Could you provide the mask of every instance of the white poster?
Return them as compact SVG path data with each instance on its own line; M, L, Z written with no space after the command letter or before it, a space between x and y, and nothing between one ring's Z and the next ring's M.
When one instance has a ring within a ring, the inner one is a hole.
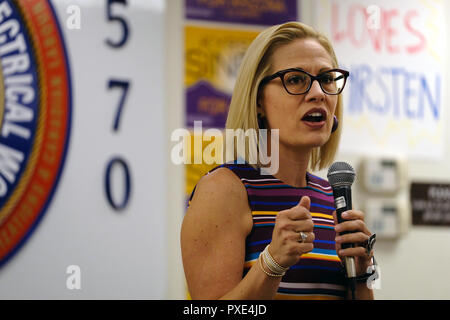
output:
M414 159L439 159L444 154L444 122L445 104L443 100L446 79L443 72L445 65L445 33L448 29L444 20L444 7L442 1L396 0L397 1L379 0L369 2L352 0L338 1L315 1L315 16L319 29L327 34L333 43L341 67L350 71L350 76L344 92L344 127L340 151L360 155L399 155Z
M0 0L0 57L2 64L1 84L2 96L2 133L0 140L0 299L162 299L166 297L167 279L166 181L165 168L167 161L164 101L164 30L165 2L160 0L97 1L85 0L34 0L22 1Z

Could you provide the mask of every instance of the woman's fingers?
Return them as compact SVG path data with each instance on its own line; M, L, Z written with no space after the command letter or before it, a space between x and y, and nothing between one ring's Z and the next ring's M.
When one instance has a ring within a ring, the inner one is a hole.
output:
M370 231L367 228L365 224L362 220L353 220L351 221L346 221L339 224L335 226L335 230L337 233L348 232L362 232L366 234L366 235L370 235Z
M368 258L368 254L366 249L364 247L356 246L358 247L343 249L338 249L338 252L337 252L339 256L343 257L347 256L362 257Z
M357 210L350 210L342 213L342 218L344 221L336 225L335 229L337 233L346 232L357 232L359 231L364 233L367 235L371 234L364 222L364 212ZM336 213L334 211L333 216L336 217ZM334 221L337 222L337 219Z
M338 243L340 244L347 243L356 243L354 244L364 243L369 239L368 235L362 232L353 232L355 233L350 233L337 236L335 240L337 244Z
M336 242L336 248L339 255L343 257L348 256L353 256L366 257L367 253L366 248L359 245L366 243L371 233L368 229L364 221L364 212L357 210L349 210L341 214L343 222L336 225L335 228L337 235L335 240ZM355 244L355 248L350 248L342 249L342 245L347 243ZM335 221L337 222L336 212L334 212Z
M274 257L282 266L289 266L295 264L302 254L309 252L313 250L313 244L315 237L313 232L314 226L311 215L309 211L311 202L309 197L303 196L297 205L289 209L278 212L276 219L270 247ZM304 235L302 238L302 232Z
M342 218L348 220L354 220L358 219L360 220L364 220L364 214L362 211L358 210L349 210L342 213Z
M306 196L304 196L298 204L290 209L287 210L287 217L292 220L298 220L311 219L312 217L309 210L310 210L310 198Z
M358 270L366 270L370 257L368 251L367 253L366 244L371 234L364 221L364 213L359 210L349 210L342 213L340 219L341 223L338 222L336 211L333 212L333 216L335 223L336 239L335 237L336 246L336 250L341 259L350 256L359 258L356 261ZM354 247L348 247L342 248L344 244L354 244Z

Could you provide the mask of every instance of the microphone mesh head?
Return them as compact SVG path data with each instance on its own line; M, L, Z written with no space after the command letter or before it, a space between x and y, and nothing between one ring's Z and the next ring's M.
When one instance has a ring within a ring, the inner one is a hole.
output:
M332 188L340 186L351 186L355 179L355 172L352 166L345 162L336 162L331 165L328 171L327 177L330 184Z

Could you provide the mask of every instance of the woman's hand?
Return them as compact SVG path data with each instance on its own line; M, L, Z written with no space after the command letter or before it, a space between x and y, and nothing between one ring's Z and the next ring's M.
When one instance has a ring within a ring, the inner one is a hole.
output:
M269 252L276 261L279 264L284 267L289 267L297 263L302 254L309 252L313 250L313 242L315 238L313 231L314 225L310 211L310 197L304 196L296 206L289 209L280 211L277 215L271 241L269 248ZM307 236L306 240L300 243L299 241L301 238L300 232L304 232Z
M335 237L336 245L336 250L342 261L345 256L354 256L355 258L356 269L357 275L365 274L370 263L370 257L367 252L365 245L371 234L364 221L364 212L357 210L349 210L341 214L344 221L339 224L337 220L336 211L333 212L334 222L335 220L336 239ZM355 248L350 248L342 249L342 243L351 243L355 244ZM352 232L347 234L341 235L340 232Z

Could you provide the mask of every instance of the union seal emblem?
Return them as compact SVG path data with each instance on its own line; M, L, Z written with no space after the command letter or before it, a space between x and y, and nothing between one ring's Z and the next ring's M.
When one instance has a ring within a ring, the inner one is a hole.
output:
M27 240L42 218L55 192L62 170L69 140L71 113L71 91L69 66L61 31L53 8L50 2L46 0L0 0L0 59L1 63L0 74L0 265L4 264Z

